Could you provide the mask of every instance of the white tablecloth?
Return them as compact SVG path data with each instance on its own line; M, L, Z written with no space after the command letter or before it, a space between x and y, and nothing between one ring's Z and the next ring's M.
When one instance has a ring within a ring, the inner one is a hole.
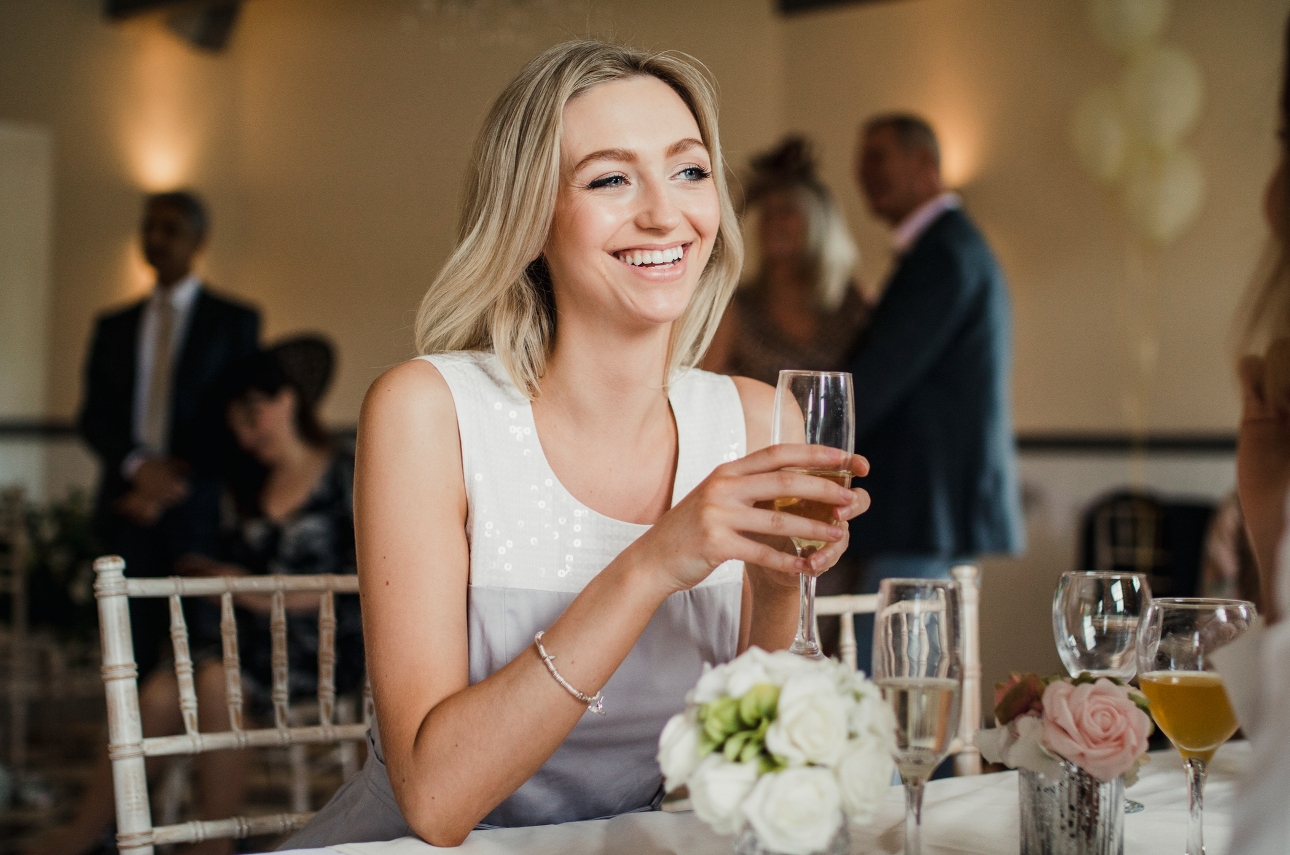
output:
M731 855L734 839L716 835L692 813L653 812L625 815L613 819L548 826L473 832L456 851L467 855L564 855L568 853L654 855ZM923 844L926 855L1017 855L1019 815L1016 772L932 781L925 792L923 816ZM1139 782L1127 794L1146 806L1146 810L1125 817L1125 852L1140 855L1179 855L1185 851L1187 808L1185 780L1180 757L1173 751L1154 753ZM1246 743L1235 743L1222 747L1211 767L1205 793L1205 836L1208 855L1224 855L1227 850L1234 782L1249 754ZM900 853L903 847L903 791L894 786L872 826L852 830L853 853ZM441 850L412 837L382 843L348 844L325 850L308 850L308 855L422 855ZM292 855L307 855L299 849Z

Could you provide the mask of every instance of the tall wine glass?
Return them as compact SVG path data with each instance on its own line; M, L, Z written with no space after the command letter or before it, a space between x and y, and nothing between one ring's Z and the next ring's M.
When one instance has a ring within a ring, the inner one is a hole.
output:
M906 794L905 855L921 855L921 810L924 785L940 762L946 757L959 722L963 675L959 586L956 582L944 580L888 578L880 583L875 621L872 669L875 681L895 713L897 745L895 760Z
M1151 598L1149 584L1145 574L1068 572L1063 575L1054 595L1052 616L1054 635L1059 655L1068 673L1073 677L1088 673L1095 677L1114 677L1127 682L1134 677L1137 668L1136 641L1140 619ZM1136 813L1145 809L1142 804L1131 799L1125 799L1126 813Z
M1234 734L1239 725L1220 676L1213 668L1210 655L1245 632L1256 615L1253 603L1237 600L1189 598L1161 598L1151 602L1140 626L1137 649L1139 683L1150 702L1152 717L1183 756L1189 791L1189 814L1186 855L1203 855L1203 790L1207 766L1217 749Z
M854 441L853 379L849 373L787 370L780 372L776 391L771 443L806 443L853 451ZM800 576L799 625L790 652L814 659L824 659L816 634L814 607L816 577L805 573ZM795 497L783 497L774 501L775 509L823 522L834 522L836 505ZM848 470L797 470L806 474L823 477L843 486L849 486L853 474ZM826 542L792 538L797 555L804 558L825 546Z

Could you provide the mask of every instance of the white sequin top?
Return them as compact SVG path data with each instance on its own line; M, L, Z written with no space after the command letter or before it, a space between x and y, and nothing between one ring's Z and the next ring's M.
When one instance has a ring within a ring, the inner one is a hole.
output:
M534 634L552 625L587 583L649 527L609 518L583 505L562 486L543 454L530 404L509 379L494 354L454 353L422 357L436 366L452 391L458 422L468 508L466 528L470 546L470 576L468 600L469 680L480 682L532 647ZM656 759L658 737L668 718L683 708L685 694L697 681L703 663L726 663L736 655L743 577L743 562L728 561L692 590L674 594L660 607L629 654L602 690L606 716L585 715L556 752L533 776L485 818L480 827L510 827L549 824L611 816L654 807L661 797L661 775ZM672 502L677 503L719 464L746 454L743 409L731 378L693 369L677 378L668 393L678 432L678 457ZM386 839L409 833L397 812L374 726L372 760L290 844L294 847Z

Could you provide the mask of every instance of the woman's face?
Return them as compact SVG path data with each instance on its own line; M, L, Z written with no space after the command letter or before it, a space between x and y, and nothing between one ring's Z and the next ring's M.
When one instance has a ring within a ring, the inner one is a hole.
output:
M807 219L800 203L790 191L779 190L768 194L762 203L759 224L759 242L762 256L766 261L777 262L792 261L800 258L806 252L807 238Z
M273 466L278 462L284 449L296 438L295 417L296 397L291 387L283 387L277 394L272 395L253 389L229 405L228 414L229 425L240 447L266 466Z
M695 120L683 101L669 86L654 77L642 76L601 84L569 101L564 109L560 189L544 253L552 278L561 323L578 315L601 321L617 318L630 326L645 328L669 323L683 314L710 255L720 224L720 204L711 171L711 160Z

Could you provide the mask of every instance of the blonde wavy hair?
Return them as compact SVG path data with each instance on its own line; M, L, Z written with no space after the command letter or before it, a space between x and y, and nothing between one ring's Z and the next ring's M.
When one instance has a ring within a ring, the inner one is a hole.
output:
M672 327L666 382L679 371L694 366L708 346L737 281L743 258L743 244L727 185L717 128L717 101L714 86L696 59L674 52L653 53L596 41L572 41L553 47L527 64L495 101L477 140L467 179L456 248L426 292L415 320L415 341L420 354L467 350L493 350L517 387L531 399L536 398L556 331L553 285L542 253L554 214L559 183L563 107L571 99L601 83L650 75L672 87L693 114L712 162L712 173L720 205L720 224L711 255L688 306Z

